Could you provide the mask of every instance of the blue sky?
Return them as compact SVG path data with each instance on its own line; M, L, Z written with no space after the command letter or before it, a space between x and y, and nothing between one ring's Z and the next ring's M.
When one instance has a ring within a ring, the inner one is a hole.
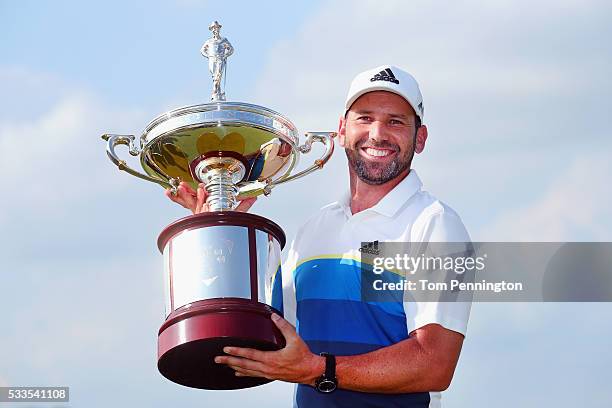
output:
M117 172L106 159L101 133L140 133L151 118L168 109L207 101L211 89L205 60L198 49L209 36L208 23L217 18L236 50L228 63L227 92L229 99L261 104L287 115L302 130L335 130L349 81L360 70L390 62L411 71L422 86L430 135L425 151L413 163L427 189L461 213L474 241L611 241L612 201L608 178L612 174L610 130L612 51L610 44L612 8L606 1L435 1L221 2L186 0L170 2L0 2L0 173L4 176L0 209L0 245L3 262L0 307L5 312L0 337L0 385L70 385L72 406L104 407L116 403L147 406L289 406L293 387L278 382L247 391L213 392L187 389L166 381L156 371L156 333L163 320L162 263L154 241L163 227L186 213L167 201L159 188ZM610 406L612 397L606 382L612 362L607 341L612 335L609 304L476 304L473 309L468 336L452 386L443 396L446 406L576 406L588 398L590 406ZM298 183L280 187L252 209L282 225L290 238L309 215L336 198L347 187L346 160L339 149L326 169Z

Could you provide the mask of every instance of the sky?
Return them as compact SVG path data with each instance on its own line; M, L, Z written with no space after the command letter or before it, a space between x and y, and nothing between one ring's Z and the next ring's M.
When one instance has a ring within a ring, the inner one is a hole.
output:
M543 1L339 1L267 2L223 1L45 2L0 0L0 172L3 182L0 204L1 308L4 312L0 332L0 386L52 385L71 386L71 407L105 407L114 404L144 406L290 406L293 386L278 382L247 390L225 392L188 389L165 380L156 370L156 335L163 318L162 260L155 243L161 229L187 212L167 200L159 187L118 172L106 158L102 133L140 134L152 118L167 110L208 101L211 87L206 60L198 53L212 20L219 20L236 51L228 61L226 89L228 99L266 106L288 116L300 131L336 129L350 80L359 71L387 63L405 68L418 79L423 94L429 137L425 151L412 162L427 190L458 211L474 241L612 241L611 140L612 5L606 1L587 0ZM453 382L443 397L444 406L556 407L612 405L612 393L608 388L612 306L608 304L479 303L473 306L469 329ZM312 213L341 195L348 185L346 158L340 148L325 169L300 181L277 187L270 197L259 199L252 211L281 224L289 238Z

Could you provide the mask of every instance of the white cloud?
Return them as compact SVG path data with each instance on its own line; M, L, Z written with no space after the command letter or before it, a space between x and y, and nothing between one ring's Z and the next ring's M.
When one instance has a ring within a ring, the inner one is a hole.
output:
M0 202L0 224L13 220L17 214L45 215L49 216L65 210L66 204L86 206L93 199L112 192L117 193L129 182L129 177L119 177L104 153L105 144L100 137L103 133L138 132L145 122L143 111L114 109L102 102L85 90L73 88L44 74L22 70L3 68L0 72L0 84L13 87L16 80L20 87L17 100L36 99L40 93L44 101L26 114L0 118L0 170L3 176L3 190L8 192L7 199ZM120 152L128 156L127 152Z
M609 176L612 172L612 165L609 159L609 154L600 153L578 157L569 165L541 195L531 202L525 202L518 208L502 212L492 224L485 227L481 234L485 240L536 241L573 241L582 240L605 241L612 239L610 228L612 224L612 193L609 189Z

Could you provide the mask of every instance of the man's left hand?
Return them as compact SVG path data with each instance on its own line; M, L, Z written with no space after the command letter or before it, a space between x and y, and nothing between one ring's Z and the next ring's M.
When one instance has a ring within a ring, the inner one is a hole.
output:
M286 346L278 351L262 351L246 348L226 347L222 350L228 355L216 356L215 362L226 365L235 370L235 376L263 377L268 379L314 385L315 380L325 371L325 358L311 352L309 348L290 323L276 314L272 314L272 319L283 335L286 341Z

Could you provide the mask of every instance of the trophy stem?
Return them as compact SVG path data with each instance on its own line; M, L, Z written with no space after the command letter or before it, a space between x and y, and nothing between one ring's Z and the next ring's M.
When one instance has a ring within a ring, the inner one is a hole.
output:
M226 169L217 169L210 172L207 182L205 182L205 187L208 194L207 201L210 211L224 211L233 210L237 203L237 199L238 189L233 181L232 174Z
M242 180L246 172L246 169L242 161L232 157L211 157L203 160L198 163L195 168L195 177L205 185L208 196L206 201L210 211L232 211L237 205L237 197L239 189L236 184Z

